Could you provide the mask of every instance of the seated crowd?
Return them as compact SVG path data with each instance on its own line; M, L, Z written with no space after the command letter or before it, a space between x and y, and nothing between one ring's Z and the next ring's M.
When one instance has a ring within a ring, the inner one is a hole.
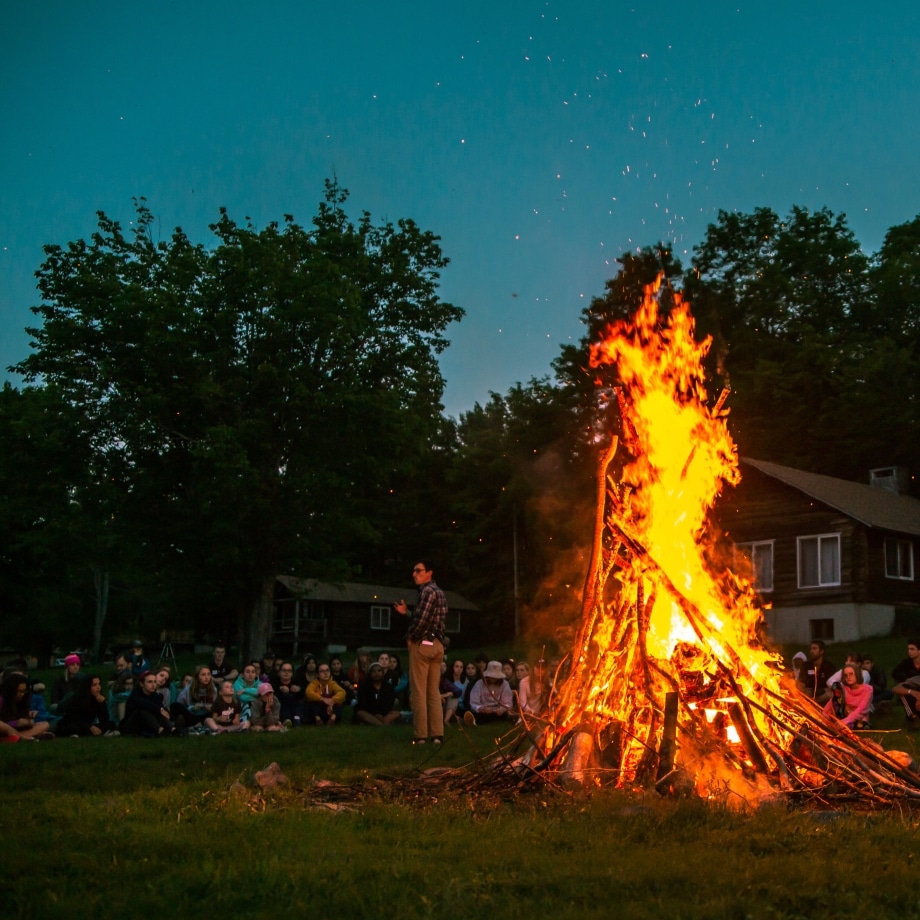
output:
M176 682L169 666L151 667L138 640L129 654L115 657L115 674L107 681L83 670L81 657L73 652L64 659L64 671L51 687L50 705L46 707L44 684L33 683L23 671L7 669L0 681L0 741L49 740L58 737L160 736L238 732L281 732L303 726L335 726L345 721L374 726L387 726L410 720L408 679L397 654L383 652L373 661L370 650L361 648L349 669L337 654L323 661L308 653L298 666L267 652L260 661L247 662L240 672L227 661L225 646L216 646L210 664L202 664ZM889 690L885 673L871 658L852 651L841 669L826 659L824 642L816 641L793 657L793 671L800 690L823 706L826 717L856 730L869 728L872 714L896 701L904 708L907 728L920 729L920 639L907 643L907 657L891 671L896 684ZM525 661L491 660L482 652L472 661L442 660L440 691L445 725L462 724L468 727L541 718L552 705L553 679L560 674L560 660L539 661L532 667Z
M281 732L303 726L335 726L345 720L363 725L384 726L410 721L408 677L397 654L385 652L373 659L369 649L358 649L354 662L347 670L341 657L333 654L325 661L307 653L298 666L267 651L261 660L246 663L240 671L230 665L223 644L214 647L211 663L199 665L176 681L169 665L151 666L144 654L143 642L135 640L131 654L119 654L114 661L115 672L108 681L84 670L80 656L73 652L64 659L64 672L53 684L46 709L44 687L19 670L6 670L0 682L0 741L50 740L56 737L112 737L127 735L147 737L235 732ZM477 724L539 718L551 697L550 674L559 669L557 660L550 669L542 659L532 669L527 662L489 660L482 652L471 662L443 660L440 690L446 724Z

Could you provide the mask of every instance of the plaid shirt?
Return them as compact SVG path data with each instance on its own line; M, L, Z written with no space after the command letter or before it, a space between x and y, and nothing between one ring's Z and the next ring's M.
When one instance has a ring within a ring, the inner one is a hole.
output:
M408 640L417 641L433 636L443 641L445 626L445 620L448 610L447 602L444 593L433 580L419 587L418 602L412 614L407 635Z

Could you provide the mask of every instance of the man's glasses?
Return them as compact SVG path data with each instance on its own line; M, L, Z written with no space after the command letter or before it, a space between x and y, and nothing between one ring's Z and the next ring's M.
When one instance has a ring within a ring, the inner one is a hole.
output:
M418 567L413 568L413 574L417 573L421 573L426 571L427 570L422 567Z

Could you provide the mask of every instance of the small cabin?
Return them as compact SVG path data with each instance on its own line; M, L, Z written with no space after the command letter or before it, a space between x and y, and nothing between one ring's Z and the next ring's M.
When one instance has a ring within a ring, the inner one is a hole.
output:
M774 642L806 644L815 638L827 641L855 641L866 637L920 632L920 581L915 570L920 539L920 501L905 494L907 474L898 467L872 471L869 485L820 475L768 462L742 458L740 484L725 494L716 511L721 524L732 540L738 559L744 558L764 603L767 628Z
M271 644L274 651L293 657L306 653L330 649L352 651L358 647L391 648L403 646L408 623L392 606L404 598L411 608L416 602L416 589L349 582L339 584L279 575L275 585L274 614ZM446 622L446 634L454 646L474 647L479 641L479 608L455 591L445 593L449 610Z

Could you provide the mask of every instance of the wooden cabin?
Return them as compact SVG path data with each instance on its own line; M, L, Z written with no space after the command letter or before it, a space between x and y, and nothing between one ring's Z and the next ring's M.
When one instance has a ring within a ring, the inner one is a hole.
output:
M382 649L404 647L408 620L393 611L393 604L404 598L411 608L415 604L417 592L414 587L396 587L349 582L337 584L279 575L276 583L271 644L274 651L294 657L309 651L315 653L328 650L344 652L363 646ZM449 610L445 632L455 647L474 647L479 641L479 608L459 594L449 590L445 592Z
M869 485L810 473L764 461L741 459L742 482L724 496L717 509L718 518L732 540L741 565L747 566L763 599L768 630L775 642L806 644L813 639L841 642L882 635L920 633L920 583L916 571L918 546L920 542L920 501L906 495L906 472L899 468L871 471Z

